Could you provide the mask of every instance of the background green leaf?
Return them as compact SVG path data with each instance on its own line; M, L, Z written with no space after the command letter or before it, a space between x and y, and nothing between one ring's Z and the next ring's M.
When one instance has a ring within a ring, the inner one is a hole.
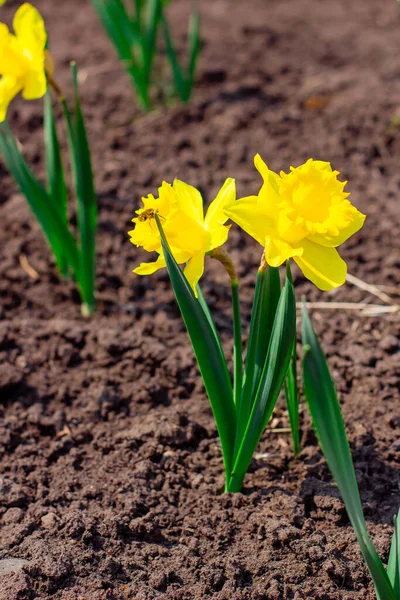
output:
M74 238L61 216L59 210L54 205L53 200L45 189L32 172L18 148L13 136L7 124L3 122L0 126L0 148L7 166L25 197L33 213L39 222L53 252L57 263L62 265L64 260L67 260L76 278L79 276L79 252Z
M390 553L389 557L387 573L395 594L395 596L398 600L400 597L400 510L398 514L394 520L394 531Z
M59 141L53 111L50 91L48 90L44 98L44 139L48 187L48 193L53 202L53 206L57 210L62 221L68 226L68 216L67 211L68 195L63 166ZM62 248L60 249L61 255L58 265L61 274L67 275L68 271L68 262L67 257L62 257Z
M395 595L387 574L379 557L368 535L349 446L339 403L326 360L309 318L305 304L303 304L302 338L305 351L303 362L303 370L304 390L314 427L327 462L340 491L362 552L373 580L379 600L395 600Z

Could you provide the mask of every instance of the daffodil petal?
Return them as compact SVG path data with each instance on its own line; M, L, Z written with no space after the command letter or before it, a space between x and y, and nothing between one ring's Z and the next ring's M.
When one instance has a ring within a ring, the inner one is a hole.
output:
M258 200L258 196L250 196L238 200L226 206L224 210L226 215L257 241L264 246L266 235L271 229L272 224L259 209Z
M256 168L264 180L264 181L269 183L277 194L279 193L279 182L280 178L278 174L271 170L264 161L258 153L254 158L254 163Z
M168 242L172 247L184 249L192 255L209 247L210 233L204 227L202 223L195 219L180 207L171 212L167 221L163 227Z
M336 288L344 284L346 278L347 268L346 262L342 260L335 248L330 248L316 244L307 240L302 241L303 252L301 256L294 256L294 259L306 277L316 285L320 289L326 291Z
M15 14L13 21L13 27L17 37L24 47L34 53L44 49L46 45L47 35L43 19L38 10L29 3L25 3L19 7Z
M11 76L3 76L0 81L0 122L3 122L5 120L9 104L12 100L21 90L21 83L15 78Z
M266 238L265 243L265 249L264 253L266 262L273 267L278 267L284 263L288 259L296 256L300 256L303 252L303 249L298 247L297 248L292 246L286 242L275 238Z
M231 226L220 225L213 228L210 234L211 234L209 246L207 248L207 252L215 249L221 246L226 242L228 238L229 232Z
M218 193L215 199L211 203L207 211L204 222L206 228L211 231L216 225L222 225L227 221L228 217L224 211L224 207L230 203L236 201L236 184L234 179L228 178Z
M196 288L197 284L204 272L204 268L205 254L202 252L198 252L189 260L184 270L184 274L192 288L194 293L196 297L198 296Z
M178 179L173 182L173 187L177 195L177 201L180 209L184 212L191 218L199 223L204 224L204 219L203 200L199 191L192 186Z
M142 263L132 271L139 275L149 275L154 273L161 268L163 268L166 266L165 259L163 255L159 255L156 261L147 263Z
M30 70L25 79L23 88L22 93L23 98L27 100L32 100L41 98L45 95L47 88L47 80L46 75L44 69L44 58L43 63L36 71Z

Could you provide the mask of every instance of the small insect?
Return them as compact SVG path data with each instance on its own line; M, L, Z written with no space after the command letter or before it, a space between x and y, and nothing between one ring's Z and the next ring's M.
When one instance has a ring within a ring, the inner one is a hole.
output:
M158 215L158 211L157 209L151 209L151 208L143 211L138 217L138 221L141 222L145 222L149 220L154 219L156 214L159 216L160 219L165 220L165 218L160 215Z
M138 217L138 221L140 222L144 222L151 219L154 219L156 214L159 212L155 209L150 208L143 211Z

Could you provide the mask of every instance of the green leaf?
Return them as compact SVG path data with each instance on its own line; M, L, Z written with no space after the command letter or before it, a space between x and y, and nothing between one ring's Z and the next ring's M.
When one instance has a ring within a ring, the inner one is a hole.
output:
M97 206L90 152L83 115L81 108L78 91L77 72L74 62L71 66L73 75L75 108L73 122L69 119L71 161L77 200L77 217L81 254L79 280L78 281L85 304L85 311L90 313L94 310L95 302L95 293L94 295L96 262L95 258L96 250Z
M130 76L138 95L139 100L144 110L150 110L149 95L150 73L152 66L153 58L150 54L150 44L152 32L157 29L159 23L148 22L149 35L144 34L140 13L135 20L131 20L121 0L92 0L93 5L107 34L112 42L123 65ZM154 38L154 47L152 51L154 55L156 38ZM150 0L154 2L160 2L160 0Z
M296 316L296 306L293 285L287 276L285 284L281 293L275 316L271 337L260 380L251 413L243 436L240 442L239 450L235 455L233 471L226 490L232 492L240 491L247 470L255 450L269 420L278 399L290 361L294 340Z
M146 24L146 29L143 42L145 72L150 76L151 71L156 48L157 32L160 21L162 8L162 0L148 0Z
M32 172L19 150L7 124L3 122L0 126L0 150L10 171L27 201L33 213L39 222L59 265L66 258L76 278L79 272L79 253L74 239L65 222L61 219L60 215L48 193Z
M191 16L189 27L189 34L188 38L189 46L189 60L186 96L186 100L187 102L190 98L194 84L195 75L200 49L200 14L196 3L195 9Z
M227 478L231 468L236 420L232 388L229 374L220 344L215 339L215 330L210 323L209 319L196 298L187 280L173 256L170 250L159 218L156 213L155 218L159 229L167 268L175 295L190 338L215 419L222 447L226 474Z
M327 462L340 491L364 558L373 580L379 600L395 600L395 595L387 574L367 532L353 464L342 415L335 389L326 360L309 318L305 304L303 304L303 315L302 334L304 350L303 369L304 390L314 427Z
M187 69L181 66L179 61L178 54L173 43L167 18L164 11L162 11L161 20L163 29L167 55L171 68L174 82L175 90L181 100L185 103L190 99L193 87L195 74L200 48L200 18L198 9L196 5L190 19L188 39L189 55L189 61Z
M242 332L241 317L239 293L239 285L237 281L232 281L231 284L233 321L234 344L233 349L234 377L234 400L237 411L240 405L242 386L243 367L242 346Z
M300 449L299 422L299 410L300 400L297 382L297 363L296 340L295 341L291 359L284 387L286 402L288 410L293 444L293 451L295 456L299 455Z
M197 299L214 333L215 339L220 348L221 354L224 356L222 347L218 332L215 323L208 305L206 301L203 293L199 284L196 287L198 296ZM225 362L226 365L226 359Z
M387 571L388 576L394 591L395 597L400 599L400 510L398 514L394 519L394 531L390 553Z
M300 450L299 419L299 411L300 399L297 381L297 331L296 331L291 360L284 386L285 395L289 416L293 445L293 449L295 457L299 454ZM292 276L290 268L290 263L288 263L288 272L292 282L293 282Z
M61 152L56 127L52 105L50 91L47 91L44 100L44 135L46 162L49 195L53 202L53 206L57 210L62 221L68 226L67 206L68 200L68 195L61 155ZM60 272L64 275L68 274L68 262L66 257L61 257L61 263L58 264Z
M237 451L242 440L253 405L257 388L259 384L269 345L275 316L281 291L279 272L278 268L269 267L265 270L261 268L257 274L249 334L241 397L238 409L238 421L235 447Z

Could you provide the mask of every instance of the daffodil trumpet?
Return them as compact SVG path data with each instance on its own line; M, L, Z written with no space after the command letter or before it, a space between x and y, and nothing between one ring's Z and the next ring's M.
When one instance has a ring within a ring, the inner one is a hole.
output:
M8 167L40 224L51 248L61 275L67 277L72 274L77 284L82 301L82 314L86 316L95 310L95 246L97 211L90 154L85 125L78 93L77 70L75 64L71 65L74 88L74 110L72 115L67 103L53 77L54 65L47 48L47 34L41 14L31 5L25 2L16 12L13 23L15 35L10 33L5 25L0 23L0 43L2 50L0 64L0 122L0 150ZM7 110L10 102L20 90L26 100L44 97L44 141L47 175L47 186L42 185L26 162L5 120ZM48 84L55 90L62 104L64 117L66 121L71 164L77 203L78 240L73 234L68 220L68 192L56 124Z

